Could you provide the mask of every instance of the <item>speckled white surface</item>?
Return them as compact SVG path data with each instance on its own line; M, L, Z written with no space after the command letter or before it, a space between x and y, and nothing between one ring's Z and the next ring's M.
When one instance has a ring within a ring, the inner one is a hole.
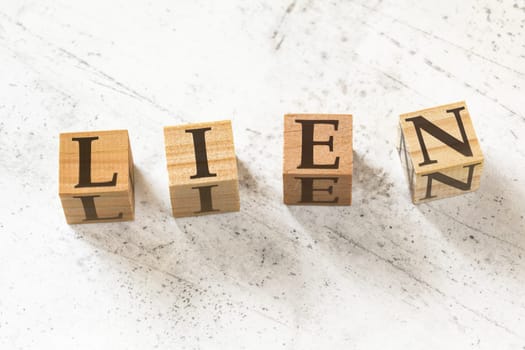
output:
M525 155L523 139L525 135L525 1L519 0L413 1L228 1L62 0L14 1L0 1L0 349L6 349L425 349L525 349ZM479 192L418 206L411 205L406 180L395 150L396 124L400 113L466 99L487 161ZM67 226L57 195L58 132L128 128L136 165L136 221L124 223ZM162 135L164 125L232 118L239 165L242 209L239 213L175 220L170 214ZM352 113L354 117L354 204L348 208L285 207L281 202L282 114L290 112Z

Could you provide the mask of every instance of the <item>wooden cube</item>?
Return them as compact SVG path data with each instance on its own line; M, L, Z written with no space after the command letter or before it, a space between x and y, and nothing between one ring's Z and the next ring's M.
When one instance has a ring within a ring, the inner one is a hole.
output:
M400 115L398 151L407 174L413 202L417 203L462 194L473 191L479 188L481 175L483 167L483 157L465 101Z
M64 133L60 134L59 161L59 194L68 224L107 222L133 220L134 216L134 194L133 161L127 130Z
M201 123L177 126L164 127L166 157L169 177L169 185L173 216L177 217L194 216L235 211L239 211L240 207L238 183L238 174L231 121L216 121L218 122Z
M289 114L284 116L284 148L283 171L283 185L284 203L294 205L351 205L353 148L352 143L352 116L335 114Z

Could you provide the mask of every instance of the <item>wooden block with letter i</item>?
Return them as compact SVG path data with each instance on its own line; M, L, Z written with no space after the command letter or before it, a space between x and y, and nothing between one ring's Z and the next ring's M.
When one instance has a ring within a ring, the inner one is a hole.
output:
M166 157L173 216L178 217L193 216L235 211L240 210L237 163L234 147L232 127L230 121L219 121L215 122L203 123L164 127Z
M68 224L105 222L133 220L134 216L134 194L133 161L127 130L113 130L109 131L83 132L65 133L60 134L59 165L59 194Z
M284 116L284 148L283 171L283 192L285 204L308 205L351 205L353 148L352 143L352 116L336 114L290 114Z
M465 101L400 115L398 152L407 174L413 202L417 203L471 192L479 188L481 175L483 167L483 155Z

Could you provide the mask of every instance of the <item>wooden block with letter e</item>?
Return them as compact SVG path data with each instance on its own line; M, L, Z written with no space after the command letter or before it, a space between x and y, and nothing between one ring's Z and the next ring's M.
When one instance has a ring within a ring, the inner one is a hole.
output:
M284 147L283 170L283 192L285 204L304 205L351 205L353 148L352 143L352 116L337 114L289 114L284 116Z
M111 131L77 132L60 134L59 164L59 194L68 224L105 222L133 220L134 216L134 197L133 160L127 130L113 130Z
M483 157L477 137L468 111L465 102L460 102L400 115L400 126L398 150L400 156L408 177L413 202L417 203L466 193L478 189L483 166Z
M178 217L192 216L236 211L240 210L237 163L234 147L232 127L230 121L216 121L218 122L201 123L178 126L170 126L164 128L166 156L173 216Z

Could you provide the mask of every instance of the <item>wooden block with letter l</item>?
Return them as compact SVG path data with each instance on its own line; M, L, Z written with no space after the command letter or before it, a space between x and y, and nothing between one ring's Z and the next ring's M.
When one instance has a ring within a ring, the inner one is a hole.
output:
M407 174L413 202L417 203L471 192L479 188L481 175L483 167L483 155L465 101L400 115L398 152Z
M289 114L284 116L284 146L283 169L283 195L285 204L296 205L351 205L353 148L352 143L352 115L334 114Z
M238 183L238 174L231 121L223 121L164 127L166 157L169 180L170 195L173 215L175 217L195 216L235 211L239 211L240 207Z
M64 133L60 134L59 159L59 193L66 219L69 224L107 222L133 220L134 216L134 168L132 154L127 130L103 131Z

